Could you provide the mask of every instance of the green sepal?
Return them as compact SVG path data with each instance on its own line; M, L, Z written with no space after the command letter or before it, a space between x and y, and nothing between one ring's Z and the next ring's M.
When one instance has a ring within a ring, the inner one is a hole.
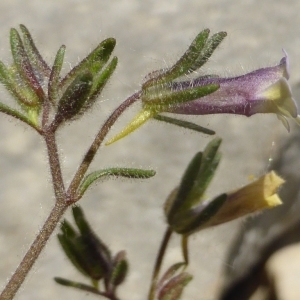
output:
M78 76L83 72L87 70L94 75L98 73L108 61L113 51L117 41L113 38L108 38L100 43L93 51L76 66L69 72L61 82L61 88L63 89L67 86Z
M77 226L82 236L82 238L85 242L87 246L87 252L89 252L88 256L92 258L93 256L95 259L95 264L98 263L105 272L108 271L111 260L111 255L110 251L106 245L97 237L86 220L82 209L78 206L74 206L72 209L74 219Z
M61 230L64 235L68 238L70 239L71 238L77 238L79 236L77 232L74 229L70 223L66 220L64 220L61 225Z
M161 115L157 115L152 118L159 121L161 121L174 125L181 127L199 132L210 135L214 135L215 133L215 131L211 130L201 126L194 123L178 119Z
M50 74L48 88L48 95L49 99L53 105L54 104L58 102L59 97L59 88L60 74L63 64L66 47L63 44L59 49L56 55L51 72Z
M185 211L185 210L191 208L186 203L186 199L193 188L195 184L201 165L203 157L203 152L198 152L193 158L190 162L182 177L179 187L176 193L171 196L173 197L168 200L168 205L164 207L168 209L165 212L168 219L169 224L172 225L175 219L177 219L178 215Z
M205 44L198 57L193 63L190 67L189 72L191 72L195 71L204 65L208 60L215 50L227 35L227 33L225 32L218 32L209 38Z
M20 24L20 28L22 33L23 39L23 44L27 54L32 66L35 66L44 76L45 77L49 77L50 75L51 70L47 63L44 60L38 50L28 29L22 24Z
M219 89L219 85L215 84L208 84L210 85L201 86L175 91L170 88L163 88L162 90L158 89L155 86L143 91L141 98L144 104L144 108L147 108L156 111L157 113L167 111L173 106L175 105L184 103L198 99L214 92Z
M90 277L88 270L83 266L85 266L85 262L82 258L82 254L81 252L73 241L73 239L69 238L66 236L62 234L58 234L57 236L60 244L62 247L66 255L77 270L85 276Z
M73 216L76 224L79 230L82 235L88 235L93 234L93 232L85 218L83 211L79 206L76 206L72 207Z
M101 92L108 81L112 75L116 68L118 61L117 57L114 57L107 65L104 70L100 73L96 75L95 75L90 98L89 102L87 103L89 108L92 104L93 104L96 98Z
M40 102L43 102L45 99L45 95L43 90L36 76L32 66L25 50L23 43L19 34L16 29L12 28L10 32L10 38L11 50L15 65L19 74L20 74L37 96Z
M194 185L185 201L185 207L191 207L195 205L200 203L203 199L203 195L205 191L209 185L219 164L222 155L218 152L222 139L220 138L215 138L207 145L204 151L199 172L194 182Z
M129 266L125 255L125 251L120 251L115 257L114 259L112 271L109 280L110 283L114 288L123 283L128 273L128 270Z
M186 266L186 264L182 262L181 263L177 263L168 268L167 270L157 283L157 289L161 289L165 282L166 282L172 278L175 274L177 272L181 269L184 269Z
M216 214L226 201L227 199L227 194L221 194L221 195L215 198L215 199L208 203L206 207L196 216L192 220L189 225L185 226L182 230L177 231L178 233L188 235L193 233L201 229L201 227L205 227L205 223L209 222L210 219Z
M154 73L155 78L151 81L151 80L145 83L145 86L156 84L162 81L171 81L182 76L190 73L192 69L194 62L199 56L208 38L209 34L209 29L205 29L199 33L193 41L186 52L183 55L172 67L163 72L163 70L157 77Z
M56 122L59 123L65 120L71 120L75 118L80 115L85 104L88 100L91 89L92 88L93 78L92 74L89 72L84 72L76 77L74 80L66 90L60 100L59 100L56 117Z
M78 192L79 197L83 197L82 196L89 187L90 187L92 183L99 179L104 179L102 178L110 176L119 177L124 177L129 178L144 179L152 177L157 173L153 170L147 170L131 168L109 168L101 170L95 171L86 176L82 181L79 187Z

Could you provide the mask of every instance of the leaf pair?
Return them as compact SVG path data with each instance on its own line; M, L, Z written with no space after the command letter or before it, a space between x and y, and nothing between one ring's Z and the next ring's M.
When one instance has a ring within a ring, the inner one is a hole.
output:
M75 222L78 228L79 232L75 230L71 224L65 220L64 221L61 226L62 233L58 235L59 241L65 253L77 270L90 279L92 283L92 286L88 286L84 284L76 283L67 279L55 278L55 281L63 285L71 286L94 292L99 292L98 287L98 280L104 280L105 292L111 294L115 293L116 288L124 281L128 270L128 264L125 253L124 251L120 251L114 256L112 256L110 251L106 245L97 237L86 220L82 210L80 207L73 207L73 214Z
M75 67L62 79L60 75L64 61L65 45L61 46L56 55L53 66L49 67L37 49L28 30L24 25L20 25L21 37L17 30L13 28L10 32L10 41L13 63L9 68L0 60L0 81L15 99L21 108L22 112L0 103L0 111L12 116L28 124L41 133L42 126L38 123L41 112L46 113L45 121L48 119L49 109L51 103L54 110L55 117L52 126L53 130L66 121L72 120L81 115L90 107L92 106L101 92L117 66L117 58L115 57L109 60L114 49L116 42L114 38L109 38L100 43L92 52Z
M203 196L213 177L220 160L221 156L218 150L221 143L221 138L214 138L207 146L203 152L198 152L190 162L182 178L180 185L171 194L165 205L165 213L169 226L175 231L182 234L188 234L194 231L202 222L206 222L219 208L226 199L226 195L214 200L207 207L202 207Z

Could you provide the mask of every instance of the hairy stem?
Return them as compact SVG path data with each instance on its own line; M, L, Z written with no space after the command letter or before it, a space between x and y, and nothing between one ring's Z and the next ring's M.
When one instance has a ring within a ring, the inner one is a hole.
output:
M158 253L153 271L150 289L148 297L148 300L154 300L155 298L155 296L156 286L160 270L162 265L163 259L165 255L168 244L170 240L171 236L173 232L170 227L168 227L165 233L161 243L160 248Z
M99 148L107 134L113 125L123 112L131 105L139 99L141 93L140 91L135 93L124 101L110 116L104 124L100 129L93 142L88 150L85 155L70 185L68 191L68 195L74 195L80 183L88 168L90 164L94 158Z
M1 294L0 297L1 300L9 300L13 298L24 281L28 273L31 269L34 263L42 251L48 240L51 235L56 227L61 217L64 213L67 208L67 205L63 203L56 203L42 228L27 252L24 257L22 261L11 278Z
M53 184L56 201L55 205L39 233L38 234L18 267L6 286L0 296L0 300L9 300L13 298L24 281L36 260L39 256L58 223L68 206L66 199L66 197L59 159L55 137L54 133L47 131L43 133L46 143Z

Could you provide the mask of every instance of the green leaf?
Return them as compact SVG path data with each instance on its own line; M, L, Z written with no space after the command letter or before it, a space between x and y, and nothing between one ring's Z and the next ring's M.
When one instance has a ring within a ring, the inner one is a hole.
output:
M207 145L203 153L202 161L198 175L195 181L194 180L194 185L188 196L186 200L186 205L190 207L197 204L201 202L203 194L209 185L219 164L221 157L221 155L218 150L222 141L220 138L215 138Z
M36 67L42 72L45 77L49 77L50 75L51 70L50 68L44 60L38 50L28 29L22 24L21 23L20 27L23 37L23 41L24 47L31 63L31 65Z
M90 107L93 102L92 100L96 98L101 92L108 81L112 75L116 68L118 61L117 57L114 57L101 73L96 76L95 76L91 93L91 95L89 103L91 102L91 104L89 104Z
M175 125L181 127L199 132L210 135L214 135L215 133L215 131L211 130L201 126L194 123L182 120L169 117L161 115L157 115L153 117L153 118L159 121L161 121Z
M158 300L179 300L181 297L183 291L187 284L191 281L193 277L189 274L185 272L184 272L174 277L159 291L158 296Z
M220 32L215 34L210 38L208 40L201 51L198 57L193 63L190 67L189 72L191 72L195 71L204 65L208 60L215 50L227 35L227 33L225 32Z
M60 123L66 120L71 120L75 118L80 115L85 104L88 100L90 92L92 87L93 79L91 72L86 72L79 75L74 80L67 89L59 101L57 111L55 123Z
M77 270L85 276L90 277L89 274L89 270L86 269L84 259L82 258L82 254L81 252L73 241L73 240L62 234L58 234L57 236L60 243L66 255Z
M178 233L183 234L191 234L201 229L201 227L205 227L205 223L206 223L216 214L226 201L227 199L227 194L221 194L221 195L217 197L209 203L207 205L194 219L191 223Z
M194 186L196 180L200 169L203 158L203 152L198 152L193 158L190 162L182 177L179 187L178 191L172 202L169 206L169 211L167 212L167 216L169 224L173 224L175 219L177 219L178 214L185 210L190 208L188 203L186 203L186 199Z
M54 62L49 79L48 92L48 96L50 100L53 104L57 103L59 96L58 92L59 90L59 86L60 74L62 67L66 48L63 44L58 51L55 58Z
M93 234L93 232L85 218L83 211L80 206L75 206L73 207L72 208L73 216L76 224L79 229L81 234L84 235L88 235Z
M76 288L80 290L81 290L93 293L98 295L102 295L102 293L98 291L95 287L87 285L82 283L76 282L66 279L58 277L55 277L54 280L57 283L64 286Z
M107 271L111 262L111 254L109 249L96 235L91 228L87 221L85 217L82 209L78 206L74 206L72 209L74 219L79 230L82 236L82 238L87 248L86 252L86 258L91 266L91 269L93 269L93 265L95 265L96 270L94 273L98 274L100 271L101 275L105 270ZM94 262L90 263L89 260L90 257L90 260L94 259Z
M67 238L71 239L75 238L79 236L77 232L73 229L72 225L66 220L64 220L61 225L61 229L63 233Z
M184 263L177 263L168 268L168 269L161 278L158 282L157 285L157 289L161 289L164 284L172 278L175 274L177 272L181 269L185 268L186 266L186 264Z
M120 251L116 256L114 259L114 265L109 280L113 287L117 287L119 285L123 283L127 275L129 266L125 256L125 252L124 251Z
M154 176L156 172L153 170L147 170L131 168L109 168L107 169L99 170L91 173L84 178L81 183L79 187L78 192L79 197L83 197L82 196L85 192L91 185L93 183L97 180L106 177L111 176L120 177L133 178L142 179L149 178Z
M198 57L204 47L209 35L209 29L205 29L199 33L193 41L186 52L183 55L173 66L160 74L151 81L145 83L145 87L153 84L156 84L162 81L171 81L181 76L189 74L191 71L191 67L193 66L194 62Z
M67 86L80 74L88 70L90 72L94 75L100 71L109 59L114 49L116 42L116 40L112 38L108 38L100 43L91 53L76 66L69 72L61 82L61 89Z
M14 109L13 109L6 105L2 103L0 103L0 112L2 112L13 117L22 121L30 126L34 129L38 131L39 133L39 128L38 128L36 123L34 122L29 118L18 111Z
M24 48L24 46L20 36L16 29L12 28L10 32L10 38L11 50L15 65L20 75L23 77L30 87L35 93L42 103L45 99L45 95L43 90L36 76L29 59Z

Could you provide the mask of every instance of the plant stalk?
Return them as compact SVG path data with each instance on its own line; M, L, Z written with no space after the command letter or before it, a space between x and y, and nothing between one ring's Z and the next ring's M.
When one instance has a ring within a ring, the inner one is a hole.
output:
M55 204L55 205L42 228L27 252L24 257L22 261L11 278L1 294L0 297L1 300L11 300L15 295L27 276L33 265L36 260L42 251L47 242L57 225L60 219L68 207L67 204L59 202Z
M0 296L0 300L11 300L15 295L27 276L33 265L39 256L47 242L67 208L68 204L66 197L59 159L55 137L55 133L45 131L43 134L47 146L49 163L52 177L54 191L56 199L56 202L51 212L46 221L28 250L20 264L4 289Z
M99 131L90 147L86 153L78 169L75 174L73 179L68 189L67 194L73 198L72 196L74 196L78 187L90 164L94 158L96 154L104 139L113 125L123 112L131 105L139 99L141 92L142 91L138 91L128 98L123 102L121 104L110 116L106 121Z
M169 227L168 227L163 237L158 254L156 260L155 265L153 271L151 282L150 290L149 291L148 300L154 300L155 298L156 285L161 268L164 256L165 256L166 250L172 234L173 232L171 228Z

